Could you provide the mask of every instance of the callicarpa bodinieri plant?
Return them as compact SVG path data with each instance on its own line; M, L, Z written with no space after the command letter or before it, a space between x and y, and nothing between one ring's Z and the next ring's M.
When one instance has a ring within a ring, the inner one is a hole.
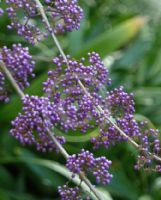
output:
M22 112L11 122L12 126L10 134L18 140L23 145L34 145L38 151L44 152L53 151L64 156L66 160L66 167L71 173L71 180L78 176L80 180L80 184L75 186L70 186L69 182L64 185L58 187L58 192L62 200L92 199L91 193L97 199L102 200L101 196L94 185L90 182L89 177L93 176L97 184L109 184L113 176L110 172L112 161L103 156L99 157L95 157L93 153L86 149L82 149L78 154L69 155L63 146L66 141L64 136L55 134L54 129L58 129L67 134L71 131L73 132L78 131L84 135L89 131L98 127L99 135L89 138L94 150L101 147L108 148L112 145L113 149L119 143L124 141L128 142L136 148L138 152L138 158L134 168L138 170L142 168L161 173L161 166L159 130L149 129L146 121L141 122L137 122L134 116L135 112L135 106L133 94L128 94L122 86L108 91L105 97L101 96L101 88L112 84L108 71L99 54L93 51L89 52L86 59L82 58L78 60L70 56L65 54L57 38L57 35L69 32L80 27L80 23L83 16L83 10L79 5L77 0L31 0L6 0L6 10L0 9L0 16L6 13L10 19L10 24L6 27L16 30L18 34L34 45L39 42L45 37L51 37L59 51L60 55L54 58L52 62L53 68L47 72L47 80L41 84L45 96L31 96L24 93L24 89L30 85L29 82L30 78L36 78L34 72L35 62L29 52L29 49L21 44L13 44L11 48L5 46L0 49L0 102L9 103L10 89L8 84L8 80L22 100ZM89 189L90 193L83 190L82 185L83 181ZM33 23L32 19L40 23Z

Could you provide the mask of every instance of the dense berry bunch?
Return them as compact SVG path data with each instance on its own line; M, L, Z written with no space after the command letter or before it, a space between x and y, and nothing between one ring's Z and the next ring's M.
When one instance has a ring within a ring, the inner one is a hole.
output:
M117 119L116 122L117 126L123 131L125 131L123 132L127 134L126 135L133 138L134 137L139 135L140 133L138 124L134 118L134 116L130 114L128 116L128 114L124 116L125 117L121 119ZM123 140L127 139L123 137L122 137ZM119 135L119 132L117 131L118 133L117 134Z
M24 88L29 86L29 82L28 80L29 76L34 77L34 75L33 71L35 66L35 62L32 60L32 56L29 53L29 49L27 48L22 47L22 45L20 44L14 44L11 49L7 48L6 46L1 49L0 50L0 61L2 61L10 72L21 89L24 90ZM7 98L7 93L5 90L5 77L3 73L1 71L0 73L0 99L2 100L6 100Z
M91 171L93 167L95 162L95 157L94 159L93 154L88 151L82 150L80 154L76 155L76 154L73 155L68 158L67 163L66 165L69 170L75 174L77 174L81 172L81 171L85 172L83 171Z
M53 59L53 62L56 67L56 69L52 71L49 71L49 75L48 73L49 78L48 79L44 85L44 91L47 92L50 97L55 96L55 90L52 89L53 87L57 89L60 87L63 87L63 89L67 94L70 92L76 92L73 94L81 95L83 92L77 82L79 78L80 81L81 80L89 92L98 92L99 89L105 84L110 84L111 80L110 80L108 75L108 71L105 67L101 59L97 53L93 52L88 54L89 65L84 64L88 61L86 61L83 57L80 62L73 59L68 56L68 61L65 61L63 57L61 56L57 57ZM73 91L74 87L76 89Z
M93 143L94 147L94 149L96 149L100 146L102 145L106 148L107 148L111 145L113 145L117 142L119 142L127 140L127 138L121 135L119 131L110 123L104 121L100 127L100 132L99 136L95 137L96 138L91 138L91 142ZM133 116L134 115L124 115L126 116L122 119L117 119L115 122L115 123L121 130L125 132L127 136L133 137L137 136L140 132L139 131L139 127L136 121Z
M48 98L44 97L30 96L26 95L23 99L23 114L19 114L16 118L12 123L13 129L11 130L11 134L23 144L32 144L36 145L37 150L45 151L48 150L50 151L54 149L57 151L55 144L52 141L48 134L48 129L52 129L57 123L60 120L59 117L55 111L55 106L54 104L49 102ZM63 137L57 137L57 140L61 143L59 144L63 144L65 141Z
M58 187L58 191L60 195L61 199L62 200L79 200L83 199L81 197L81 192L79 187L75 187L73 188L66 185L65 185L61 187Z
M98 183L108 184L110 181L112 177L112 176L108 171L111 164L111 161L106 159L105 157L94 158L93 154L88 151L86 151L83 149L82 149L80 154L77 155L75 154L69 157L66 165L68 169L72 172L73 172L73 177L75 173L76 174L80 173L82 170L84 173L88 173L90 172L95 176L96 180L97 184Z
M110 183L111 179L113 176L108 172L109 168L109 166L110 166L112 162L111 161L106 159L106 158L102 156L103 157L99 157L95 159L95 162L92 172L96 179L96 182L99 183L103 183L105 185Z
M114 118L119 117L121 117L127 114L134 114L135 111L134 106L133 94L129 94L125 92L123 87L119 87L107 93L106 102L111 113Z
M35 42L39 41L44 37L48 36L48 31L52 32L53 31L56 33L61 33L67 31L71 31L74 29L78 29L80 24L80 22L83 16L83 12L81 8L77 5L77 1L75 0L55 0L54 2L49 0L44 0L43 5L48 15L52 25L51 29L49 31L49 27L46 27L47 30L44 30L44 26L42 22L38 8L34 0L33 1L29 0L6 0L7 8L6 10L11 20L11 24L7 26L10 29L16 29L18 34L24 36L26 40L30 41L33 45ZM39 18L40 17L38 24L35 20L35 19Z
M7 8L6 10L11 21L11 22L8 26L9 29L16 29L18 34L24 36L26 40L27 40L34 44L36 41L41 39L42 33L35 23L37 22L31 20L38 15L36 5L34 1L26 0L21 0L23 1L17 0L6 0Z
M65 185L61 187L59 185L58 189L59 195L60 193L61 200L84 200L82 199L86 200L90 200L90 197L85 194L81 189L81 188L77 186L75 187L70 187L67 185Z
M134 104L133 95L129 94L124 91L123 87L121 87L108 92L107 91L107 96L105 100L105 107L109 114L108 115L112 117L112 119L116 125L128 135L128 136L133 137L139 135L139 127L133 115L135 110L134 108ZM94 148L98 148L101 145L106 146L104 147L108 148L110 144L116 144L114 143L128 139L120 135L120 133L114 126L109 123L105 119L101 122L100 127L100 135L96 138L92 138L91 141L94 145Z
M89 59L89 63L87 66L85 63L85 59L82 57L81 62L75 61L77 60L71 59L68 55L68 64L61 56L54 58L53 62L57 69L48 72L48 78L44 85L44 91L47 95L54 103L58 105L58 109L62 116L61 126L66 130L72 129L74 130L78 128L84 133L88 128L92 128L93 126L91 123L94 118L96 127L99 121L100 121L100 117L95 108L98 104L102 105L106 104L102 97L98 95L99 89L105 84L110 84L110 80L108 76L108 71L105 67L98 54L94 52L88 54ZM78 83L78 80L81 80L84 85L91 94L93 98L85 94L83 90Z
M55 33L61 33L67 31L71 31L74 29L79 29L81 20L83 16L83 12L82 8L77 5L78 1L76 0L55 0L53 6L53 0L45 0L46 3L48 3L47 12L50 12L52 17L54 20L54 29Z
M137 163L135 166L136 169L144 168L149 169L153 168L155 170L159 172L161 172L161 165L158 165L153 162L153 158L149 152L150 152L158 156L160 156L161 150L161 146L159 138L159 130L152 129L150 128L149 130L147 122L142 122L138 125L140 125L140 133L142 133L138 135L138 139L140 146L140 152L138 156Z

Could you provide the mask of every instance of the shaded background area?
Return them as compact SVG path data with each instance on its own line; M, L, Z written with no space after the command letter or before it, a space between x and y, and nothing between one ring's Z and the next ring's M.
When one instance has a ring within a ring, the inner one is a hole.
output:
M80 3L84 9L85 13L85 17L80 30L59 37L62 45L66 52L77 58L85 56L88 51L96 51L100 54L109 70L112 81L111 89L122 84L127 91L135 93L136 111L136 118L139 120L149 119L150 126L161 129L161 9L161 1L157 0L90 0L79 0ZM59 173L54 170L56 166L55 162L65 163L61 156L53 153L41 154L31 147L24 147L9 135L10 123L21 109L21 102L11 89L11 101L8 105L0 104L0 200L44 200L59 199L57 192L57 186L62 185L67 181L63 167L59 167ZM104 155L113 161L111 172L115 175L110 185L104 187L100 186L105 192L109 192L111 196L109 199L124 200L157 200L161 199L161 175L143 171L136 172L133 167L135 163L137 152L128 144L123 143L112 147L108 150L102 148L94 152L95 156ZM34 47L30 45L30 51L37 62L36 67L37 78L31 81L31 87L25 91L35 95L42 95L42 83L46 78L46 73L48 69L53 68L51 60L58 53L56 47L52 44L49 38ZM22 38L17 36L15 32L7 31L6 26L9 21L6 15L0 18L0 48L4 45L10 46L14 43L22 42L24 45L28 45ZM79 134L71 134L72 138L65 146L69 153L74 153L79 152L81 148L91 149L90 142L79 143ZM102 95L110 88L102 88ZM5 7L2 1L0 7ZM54 162L47 162L47 160L54 160Z

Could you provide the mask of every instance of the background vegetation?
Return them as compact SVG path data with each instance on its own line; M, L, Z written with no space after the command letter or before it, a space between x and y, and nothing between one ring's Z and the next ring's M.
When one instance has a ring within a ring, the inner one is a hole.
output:
M85 18L81 26L81 30L59 37L62 45L66 52L78 58L85 55L87 51L97 51L101 55L109 69L112 80L112 88L123 84L126 90L135 94L136 110L136 118L139 120L148 119L150 126L154 126L161 130L161 9L161 1L156 0L80 0L80 3L84 9L85 13ZM44 200L59 199L57 192L57 185L63 185L66 181L65 172L63 167L57 166L56 162L65 163L62 157L53 153L41 154L31 147L24 147L9 135L10 123L21 109L21 104L19 99L13 92L11 101L8 105L0 104L0 200ZM97 155L104 155L108 158L113 160L112 171L114 177L110 185L104 187L100 186L107 195L107 191L110 193L108 199L125 200L157 200L161 199L161 178L158 174L142 171L136 172L133 167L136 159L137 153L130 145L123 143L106 150L102 148L94 152ZM58 53L56 48L49 38L41 43L35 46L30 46L30 50L37 62L36 69L37 78L31 82L31 87L25 91L35 95L41 95L42 81L46 79L46 71L53 67L51 60ZM4 45L10 46L14 43L22 42L24 45L28 45L22 38L17 36L15 32L8 31L5 25L9 22L7 16L0 17L0 48ZM80 148L92 149L89 141L80 142L82 138L79 134L72 134L67 138L70 142L65 146L69 153L74 153L79 152ZM102 88L102 95L110 88ZM5 7L2 0L0 7ZM88 133L87 138L93 133Z

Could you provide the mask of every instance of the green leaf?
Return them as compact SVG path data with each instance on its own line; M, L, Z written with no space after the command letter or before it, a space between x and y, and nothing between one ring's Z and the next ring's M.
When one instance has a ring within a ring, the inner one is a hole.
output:
M4 191L0 189L0 199L3 200L12 200L8 197L10 196Z
M150 195L146 194L148 195L144 195L138 198L138 200L153 200L153 199Z
M54 161L47 160L43 159L33 158L27 157L23 157L21 158L16 159L14 158L8 158L10 159L5 158L4 160L0 160L0 163L9 163L20 162L27 163L31 165L31 164L36 166L36 165L40 166L45 167L58 173L65 177L69 180L71 180L77 185L81 184L80 183L80 180L78 176L76 174L75 178L71 179L72 175L72 174L67 168L60 164ZM106 190L106 193L99 189L99 193L102 200L110 200L112 199L109 193ZM88 192L91 196L93 200L97 200L96 198L91 192L89 188L86 184L87 183L82 182L81 185L81 186L83 190Z
M18 193L17 191L17 193L13 191L9 190L5 190L0 188L0 200L38 200L38 199L29 194L23 193ZM39 200L41 200L40 197Z
M66 133L66 134L62 132L57 129L54 128L54 131L56 135L60 135L64 137L65 137L66 141L69 142L76 143L85 142L89 141L92 137L97 137L99 134L99 128L97 128L92 131L88 131L88 132L84 134L76 132L74 133L75 132L71 133Z
M95 51L99 53L102 56L100 57L105 57L107 54L116 50L128 43L132 38L134 38L145 23L147 18L138 16L123 22L110 30L108 30L106 31L96 38L91 42L83 47L76 55L78 57L85 56L86 58L87 53L91 51Z
M153 106L155 104L161 104L161 87L141 87L136 89L135 88L134 93L135 97L139 103L139 104L143 105L141 104L148 106Z
M14 180L8 171L2 166L0 166L0 187L10 189L14 187Z
M30 151L19 148L18 147L16 153L17 153L20 160L24 161L24 162L27 167L29 175L30 174L32 174L33 179L32 179L35 183L41 190L45 189L46 191L51 192L53 189L53 185L55 188L59 185L62 185L63 183L63 181L60 175L56 173L54 173L50 170L48 168L44 168L44 166L35 164L34 165L32 159L36 159L36 156L32 153ZM40 184L37 184L38 183Z
M149 118L146 117L146 116L139 114L135 114L135 116L134 116L137 122L138 120L139 122L144 121L148 122L149 129L150 128L156 129L156 128Z
M139 198L137 198L138 196L138 189L136 185L137 184L135 184L129 179L128 178L125 174L126 173L122 170L124 169L119 168L118 171L111 172L114 176L111 182L107 187L107 188L110 192L111 193L116 195L116 196L125 198L131 200L135 200Z

